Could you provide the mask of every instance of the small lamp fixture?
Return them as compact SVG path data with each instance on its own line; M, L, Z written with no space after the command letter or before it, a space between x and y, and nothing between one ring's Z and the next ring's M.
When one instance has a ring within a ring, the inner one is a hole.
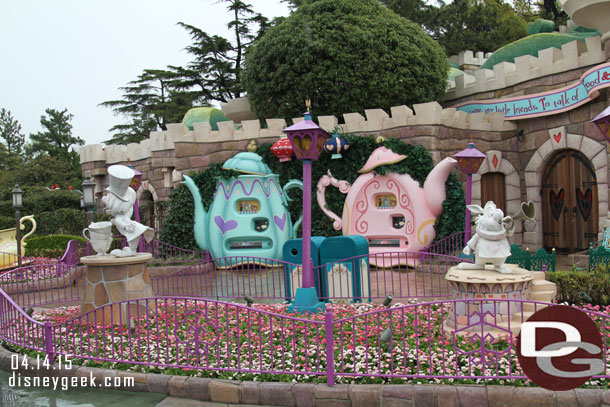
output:
M388 294L385 298L383 302L383 305L388 308L389 308L394 298L392 294Z
M143 174L135 169L131 166L130 167L134 172L135 175L131 181L129 186L136 191L138 191L140 185L141 179Z
M340 134L335 133L332 138L328 139L324 144L324 148L327 152L332 154L331 159L338 159L342 158L341 152L345 152L350 146L348 142L343 138L338 135Z
M470 142L467 148L457 153L453 157L458 161L458 165L461 171L467 175L471 175L477 173L482 163L487 156L481 152L474 147L474 143Z
M20 188L18 184L16 184L12 191L12 200L13 208L17 210L18 210L22 209L23 205L22 204L22 198L23 192Z
M88 210L95 205L95 189L96 185L95 181L91 178L85 180L82 184L83 196L82 194L84 208Z
M610 141L610 106L609 106L595 118L592 121L599 129L606 138Z
M301 160L317 160L323 150L325 141L331 136L313 121L309 108L311 103L308 98L306 102L307 110L304 115L304 120L289 127L284 129L284 131L288 137L295 153L296 157Z
M279 140L274 143L271 148L272 153L278 158L280 162L290 161L291 157L293 154L293 149L292 145L290 141L286 135L282 135Z

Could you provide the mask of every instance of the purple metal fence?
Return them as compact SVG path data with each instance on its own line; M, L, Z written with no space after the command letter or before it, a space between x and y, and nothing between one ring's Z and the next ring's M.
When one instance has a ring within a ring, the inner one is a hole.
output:
M21 307L32 307L56 304L65 304L76 303L82 300L81 296L84 289L84 279L79 279L85 269L81 266L75 265L71 266L54 261L46 264L36 264L14 269L0 275L0 288L6 293Z
M210 259L209 252L205 251L198 251L183 249L157 239L154 239L150 242L144 242L144 251L153 254L153 264L163 265L167 266L172 265L182 265L191 263L193 264L203 262Z
M166 266L194 264L210 260L209 252L205 251L197 251L180 248L154 238L151 242L143 242L143 252L149 253L154 255L150 265L157 266ZM118 248L124 247L127 243L124 237L120 235L115 235L112 243L111 250ZM88 241L86 244L86 253L80 253L83 255L88 255L95 254L91 248Z
M74 358L162 367L257 373L326 376L328 385L361 377L372 377L402 379L460 379L503 380L526 379L518 364L515 340L519 324L535 311L550 304L521 300L455 300L395 306L391 308L362 304L352 307L352 312L339 305L329 306L324 314L312 315L303 318L288 314L285 308L280 307L271 312L262 305L255 308L212 300L180 297L160 297L126 301L109 305L58 323L35 321L24 313L4 292L0 290L0 339L52 355L69 355ZM608 359L608 315L590 310L584 310L598 326L603 338L604 361ZM451 325L465 309L468 325L457 330ZM497 310L511 309L511 318L505 318L483 309L490 304ZM594 379L609 379L607 366L602 375L595 375Z
M18 263L18 257L16 254L10 253L0 252L0 263L3 267L3 268L7 269Z
M87 255L88 244L81 241L70 240L67 245L66 250L62 256L57 260L62 264L71 266L75 265L80 264L80 258Z
M429 248L422 250L423 252L430 253L446 255L459 257L462 253L462 251L465 246L465 242L464 240L465 234L463 231L443 237L430 246Z
M158 295L184 295L205 298L228 299L242 298L246 295L256 299L271 299L282 300L286 299L286 287L285 270L291 270L301 266L282 261L264 258L239 256L235 257L219 258L192 265L168 275L151 278L152 290Z
M435 254L395 252L365 255L341 260L314 268L320 298L324 300L343 301L347 302L356 301L380 300L390 294L397 298L431 298L446 297L450 295L449 286L444 277L449 268L465 260L455 257ZM302 285L302 266L283 261L256 257L225 257L211 260L190 266L168 275L151 279L154 292L159 295L185 295L203 298L230 299L241 298L247 295L255 299L273 300L283 300L294 298L295 289ZM415 268L406 265L414 262L418 264Z

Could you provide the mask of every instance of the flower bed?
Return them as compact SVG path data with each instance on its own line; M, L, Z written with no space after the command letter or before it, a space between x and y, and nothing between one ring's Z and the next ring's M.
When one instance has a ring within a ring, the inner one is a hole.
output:
M326 382L327 357L326 350L325 314L309 315L307 321L288 311L286 305L270 305L256 304L251 308L236 304L190 299L160 298L145 313L134 315L132 324L107 326L91 324L93 313L79 317L79 306L34 312L33 318L41 322L49 319L53 326L54 349L61 354L81 356L73 359L74 364L147 372L242 380L267 381ZM534 385L522 375L516 354L515 345L508 337L481 346L479 341L459 336L454 339L442 324L450 309L446 304L412 304L405 306L398 304L388 310L380 305L366 304L328 305L332 316L335 383L470 383ZM44 340L35 330L26 328L25 324L14 322L8 329L18 330L19 337L32 347L44 348ZM610 308L584 306L583 310L601 327L610 313ZM609 386L608 378L593 378L585 386ZM7 346L12 350L35 356L43 354L21 347ZM387 328L391 334L383 338Z

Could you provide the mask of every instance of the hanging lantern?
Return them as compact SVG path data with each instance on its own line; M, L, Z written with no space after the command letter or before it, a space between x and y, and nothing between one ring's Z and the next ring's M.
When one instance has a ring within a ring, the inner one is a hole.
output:
M324 144L324 148L327 152L332 154L332 159L337 159L342 158L341 152L345 152L349 147L349 143L345 139L340 137L339 134L335 133L332 138L328 139Z
M271 150L276 157L278 158L280 162L290 161L290 159L293 154L293 149L292 145L290 141L286 135L282 135L279 140L275 142L271 148Z

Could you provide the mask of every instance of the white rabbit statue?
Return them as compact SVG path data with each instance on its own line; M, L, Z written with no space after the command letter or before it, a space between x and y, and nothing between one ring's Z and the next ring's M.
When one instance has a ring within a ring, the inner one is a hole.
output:
M478 205L468 205L467 208L475 217L476 232L463 250L464 255L469 255L474 252L475 256L475 263L459 263L458 269L485 269L486 264L492 264L497 272L506 274L511 273L511 269L502 266L510 255L510 246L507 237L513 235L515 225L513 217L509 216L505 217L503 211L495 206L494 202L488 201L483 209Z

